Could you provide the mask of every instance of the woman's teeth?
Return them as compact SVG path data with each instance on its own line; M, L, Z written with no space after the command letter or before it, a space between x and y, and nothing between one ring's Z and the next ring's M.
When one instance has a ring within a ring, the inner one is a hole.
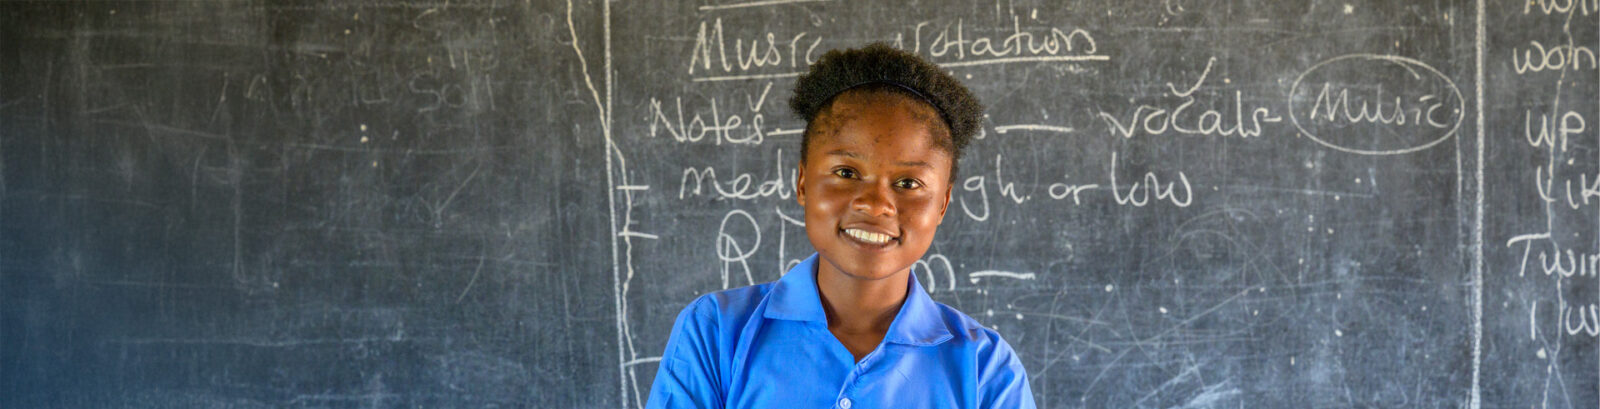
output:
M857 229L844 229L845 233L854 238L864 242L875 244L885 244L890 241L891 237L885 234L875 233Z

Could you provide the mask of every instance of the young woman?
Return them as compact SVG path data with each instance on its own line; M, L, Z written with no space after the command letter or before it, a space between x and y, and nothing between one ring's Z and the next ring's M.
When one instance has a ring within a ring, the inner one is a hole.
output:
M1033 408L1034 404L1025 371L1010 346L1000 336L963 313L930 299L910 268L926 252L947 209L961 151L978 129L983 108L963 85L920 57L877 43L858 49L829 51L797 81L790 107L808 123L801 140L796 196L803 208L807 237L817 252L774 282L708 294L695 300L677 317L649 397L649 408Z

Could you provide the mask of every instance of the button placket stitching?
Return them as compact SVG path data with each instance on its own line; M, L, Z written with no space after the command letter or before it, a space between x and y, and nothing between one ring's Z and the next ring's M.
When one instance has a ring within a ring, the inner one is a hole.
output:
M856 363L855 367L847 378L842 389L839 393L839 397L836 401L836 406L840 409L850 409L853 405L853 401L845 395L852 389L855 384L865 372L871 363L881 352L884 346L880 345L879 347L871 352Z

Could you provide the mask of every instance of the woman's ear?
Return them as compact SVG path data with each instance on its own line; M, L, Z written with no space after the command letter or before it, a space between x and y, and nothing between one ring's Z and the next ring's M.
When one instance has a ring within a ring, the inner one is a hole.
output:
M953 188L953 184L950 184L947 188L945 193L943 202L940 208L940 219L942 223L942 221L951 199Z
M806 174L804 161L802 160L798 162L794 190L797 203L804 207L805 203L805 193L804 182Z

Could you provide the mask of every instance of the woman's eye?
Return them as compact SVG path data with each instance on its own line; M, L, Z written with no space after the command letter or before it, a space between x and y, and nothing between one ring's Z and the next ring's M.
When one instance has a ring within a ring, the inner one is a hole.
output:
M912 179L902 179L896 182L896 186L903 189L914 189L919 187L922 185L919 181Z
M850 179L856 178L857 174L854 170L847 168L841 168L837 169L833 172L837 176L845 178Z

